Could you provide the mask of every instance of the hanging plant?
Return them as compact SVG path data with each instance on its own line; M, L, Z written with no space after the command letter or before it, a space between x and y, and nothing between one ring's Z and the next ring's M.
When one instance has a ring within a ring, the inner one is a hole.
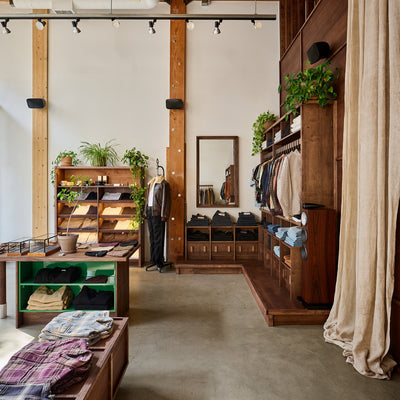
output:
M144 178L145 168L148 168L148 163L149 157L145 155L138 150L134 147L131 149L127 149L123 157L122 158L122 162L130 166L130 170L134 178L140 177L140 181Z
M56 159L52 162L52 166L50 171L50 175L51 183L54 184L55 182L55 178L56 168L60 166L61 165L71 165L75 166L79 164L80 161L79 161L77 153L76 153L72 151L66 151L64 150L57 155Z
M131 217L132 221L132 226L136 226L133 224L142 224L144 221L144 209L146 197L146 192L147 188L146 187L142 187L135 185L130 185L131 192L130 197L133 201L136 207L136 213L135 215Z
M264 140L264 129L265 131L264 124L268 121L275 122L278 117L272 113L271 114L268 110L267 113L264 112L258 116L257 120L253 123L252 127L253 131L252 150L252 156L262 151L262 144Z
M278 91L285 90L287 94L286 99L282 102L286 109L295 115L297 114L297 107L311 99L315 98L321 107L327 105L329 101L337 98L337 93L335 93L332 84L332 82L338 78L338 70L336 67L336 74L328 68L329 62L325 62L314 68L310 68L285 77L285 83L279 86ZM289 115L287 115L286 120L288 119Z

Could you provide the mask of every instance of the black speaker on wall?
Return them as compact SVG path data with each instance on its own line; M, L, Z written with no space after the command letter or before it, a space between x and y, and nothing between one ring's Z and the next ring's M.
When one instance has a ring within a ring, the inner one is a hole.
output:
M29 108L34 109L40 109L45 107L46 103L47 102L43 99L39 98L29 98L26 100Z
M180 99L167 99L166 102L166 108L169 109L182 109L184 106L184 104L182 100Z
M331 50L329 44L326 42L314 42L307 51L307 56L311 64L313 64L321 59L326 58L331 54Z

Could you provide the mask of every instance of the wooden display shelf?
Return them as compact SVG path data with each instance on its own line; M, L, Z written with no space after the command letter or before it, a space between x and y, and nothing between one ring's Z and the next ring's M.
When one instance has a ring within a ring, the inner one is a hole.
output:
M133 204L133 201L131 200L99 200L99 203L102 204L108 203L113 204L119 203L124 204Z
M190 260L186 261L183 259L178 259L175 264L175 268L176 274L242 274L242 264L239 262L235 262L232 260L220 260L216 261L202 260Z

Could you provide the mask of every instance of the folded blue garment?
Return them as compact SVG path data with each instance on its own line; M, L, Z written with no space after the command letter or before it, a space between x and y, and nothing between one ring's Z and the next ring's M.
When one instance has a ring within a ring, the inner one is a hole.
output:
M301 239L297 240L294 241L287 237L285 240L285 243L293 247L298 247L302 245L302 241Z
M279 229L278 227L276 234L275 234L277 238L282 239L282 240L286 238L287 234L287 232L289 228L285 227L280 227Z
M274 246L274 249L273 250L275 254L279 257L280 257L280 246Z

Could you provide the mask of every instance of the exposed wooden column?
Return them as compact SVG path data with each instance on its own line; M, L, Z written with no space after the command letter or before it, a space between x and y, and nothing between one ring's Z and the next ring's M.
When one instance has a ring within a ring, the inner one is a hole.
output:
M48 98L48 20L42 32L35 27L36 20L32 20L32 62L33 66L32 85L32 97L45 99L47 105L42 109L33 109L32 112L32 233L34 236L47 233L48 227L48 108L47 104ZM47 13L47 10L35 10L35 12L42 13Z
M314 0L305 0L305 18L309 18L308 17L312 11L314 7Z
M184 225L186 196L185 175L185 108L178 110L170 110L169 137L169 147L167 150L167 179L171 186L171 194L172 200L171 213L169 223L169 258L174 261L180 256L184 256ZM186 21L170 21L170 98L177 98L185 101L186 29ZM171 14L186 14L186 6L183 0L171 0Z
M296 34L298 33L305 21L305 0L297 0L297 27L295 35Z
M280 56L282 57L287 47L287 37L286 16L286 0L281 0L280 3Z

